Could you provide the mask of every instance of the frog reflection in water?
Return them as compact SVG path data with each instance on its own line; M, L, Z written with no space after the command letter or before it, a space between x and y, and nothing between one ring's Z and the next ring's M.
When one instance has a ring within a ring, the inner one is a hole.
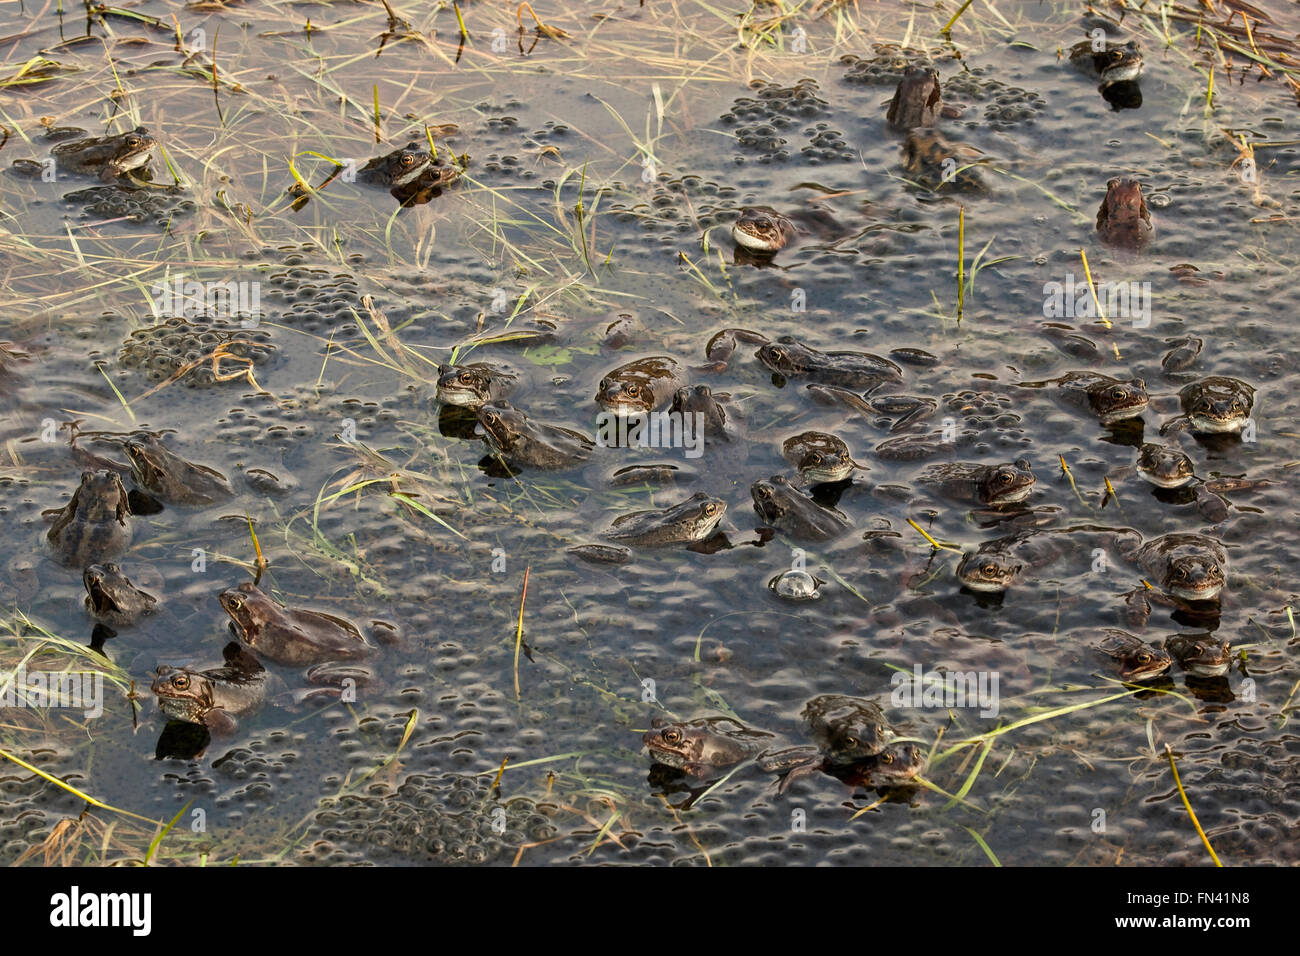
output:
M241 640L269 660L286 665L302 665L360 659L369 656L374 650L351 623L317 611L284 608L250 582L245 582L221 592L218 600L230 616ZM332 674L343 673L342 669L325 669L310 675L314 680L317 674L328 683Z
M237 729L237 717L255 711L266 701L269 689L275 682L252 653L231 642L224 650L224 665L204 669L178 668L163 665L158 667L151 688L157 697L160 711L171 719L205 725L213 734L230 735Z
M703 777L751 758L765 745L773 739L773 735L748 728L728 718L714 717L669 723L657 718L652 721L652 729L643 735L643 741L655 761L695 777Z
M123 446L129 460L134 481L154 497L168 504L187 505L206 505L232 498L234 493L226 478L213 469L187 461L164 447L156 434L139 431L124 442Z
M57 556L65 566L80 567L121 554L129 547L133 536L127 493L120 477L110 470L96 473L82 473L80 485L66 506L55 513L54 522L47 535Z
M142 167L149 162L151 151L159 143L143 126L129 132L111 136L86 138L58 144L51 151L57 166L72 172L95 176L105 182L112 182L126 172Z

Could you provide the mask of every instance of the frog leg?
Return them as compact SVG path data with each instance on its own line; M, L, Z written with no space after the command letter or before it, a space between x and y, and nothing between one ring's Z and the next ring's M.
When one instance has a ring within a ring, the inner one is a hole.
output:
M231 736L237 731L237 720L232 714L219 708L214 708L205 714L202 721L213 736Z

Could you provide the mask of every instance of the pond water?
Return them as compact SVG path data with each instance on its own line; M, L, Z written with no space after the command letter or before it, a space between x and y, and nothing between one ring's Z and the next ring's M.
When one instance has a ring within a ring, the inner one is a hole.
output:
M1300 740L1290 722L1299 679L1294 622L1300 390L1293 326L1300 164L1293 12L1281 1L1253 6L1251 40L1235 21L1164 20L1137 4L975 3L941 36L957 4L855 4L537 4L536 17L475 3L453 5L329 3L178 4L158 0L87 18L32 4L0 12L4 310L0 364L3 676L67 670L101 681L103 713L6 701L1 718L0 863L100 863L143 858L160 822L180 818L156 853L171 862L592 864L1210 864L1169 768L1224 863L1294 863L1300 851ZM508 400L531 420L597 437L597 386L618 367L653 355L677 364L675 387L706 385L729 412L729 440L706 433L703 448L594 446L581 461L550 470L495 461L470 412L438 400L439 365L485 361L515 376ZM298 664L261 660L276 685L226 733L166 718L150 689L157 666L215 668L235 635L218 594L252 580L278 603L343 618L372 644L366 677L323 692ZM801 747L805 766L783 782L762 757L684 772L655 764L641 743L654 722L721 716L767 734L752 751ZM850 484L818 488L804 507L836 529L822 538L756 512L750 486L774 476L801 485L782 444L808 430L837 435L857 463ZM621 515L675 505L701 491L727 505L707 541L630 548L620 564L580 556ZM1136 543L1175 533L1203 535L1226 552L1226 585L1214 602L1159 601L1175 571L1136 560ZM1158 646L1177 636L1232 645L1226 674L1196 677L1178 664L1135 686L1095 651L1116 629ZM849 761L848 726L806 720L822 694L874 702L897 745L914 742L925 767L896 787L873 755ZM138 431L230 480L219 500L150 503L125 443ZM948 467L1022 460L1037 478L1025 500L995 509L944 495L923 480ZM817 350L873 353L898 367L879 381L777 372L756 357L760 342L787 336ZM67 507L85 472L120 474L132 513L96 519L81 546L51 544L51 510ZM87 612L83 566L107 559L158 600L153 612L109 635ZM885 114L907 67L935 69L946 105L936 136L892 130ZM1136 249L1097 231L1109 181L1137 179L1155 231ZM1181 427L1199 381L1238 379L1252 405L1228 433ZM366 181L365 164L411 143L436 146L437 188L395 190ZM1139 415L1107 425L1058 380L1141 379L1149 401ZM77 169L71 144L142 128L158 141L146 166ZM961 554L1017 533L1016 580L997 594L962 587ZM1075 43L1141 44L1141 78L1102 88L1069 60ZM769 258L738 251L731 226L756 205L790 217L793 241ZM1186 453L1196 476L1181 489L1157 489L1134 469L1144 442ZM916 674L963 674L984 700L906 694ZM782 598L768 583L793 568L820 582L816 600ZM728 356L714 336L747 329ZM88 795L108 806L76 821ZM131 540L110 554L104 527Z

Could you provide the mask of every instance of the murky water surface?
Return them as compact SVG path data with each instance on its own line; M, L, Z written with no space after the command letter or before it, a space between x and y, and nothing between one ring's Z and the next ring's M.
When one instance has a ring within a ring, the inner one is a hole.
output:
M19 706L0 711L2 749L108 805L156 821L191 807L161 852L176 861L601 863L1206 864L1168 767L1169 746L1200 822L1225 863L1294 863L1300 850L1300 738L1294 733L1297 396L1294 314L1300 162L1294 89L1195 45L1195 25L1132 13L1085 20L1079 3L974 5L943 42L932 5L822 3L800 15L656 1L643 5L537 4L537 14L567 37L520 35L513 14L469 2L462 49L454 10L413 3L400 24L368 4L136 4L88 22L37 3L1 12L4 310L0 400L4 436L0 667L104 672L104 714ZM595 436L597 383L615 367L650 354L673 357L687 381L725 396L738 433L689 458L682 448L599 447L577 468L504 470L467 420L436 400L439 363L499 362L519 376L509 400L533 418ZM148 688L156 665L214 665L233 635L216 595L256 573L250 519L267 566L259 585L287 606L329 612L374 635L395 624L353 700L303 696L303 669L267 663L286 689L224 736L165 720ZM694 776L655 767L640 744L652 721L727 715L787 746L809 743L800 712L823 693L867 698L929 758L921 786L883 791L811 772L784 790L753 762ZM122 440L134 430L162 431L167 448L229 477L233 499L136 510L121 568L161 602L142 622L94 641L79 566L56 561L43 511L65 507L84 470L128 470ZM74 825L82 800L7 760L0 764L0 860L97 862L144 856L153 826L105 809ZM816 493L845 516L846 530L822 541L760 532L750 484L792 471L781 443L808 429L837 434L859 465L851 485ZM1217 606L1153 607L1144 628L1129 617L1145 577L1113 529L1209 534L1226 548L1230 574ZM723 365L705 347L725 327L892 358L902 378L831 405L805 380L773 374L743 341ZM933 65L957 115L939 124L983 189L917 181L884 114L906 63ZM571 555L624 513L674 504L700 490L728 504L717 533L701 546L634 549L627 564L596 564ZM1157 644L1184 633L1232 643L1228 674L1199 679L1174 668L1135 691L1091 652L1112 627ZM919 476L942 462L995 464L1023 458L1038 480L1023 504L994 513L925 492ZM142 125L160 141L147 172L112 184L59 167L54 127L117 135ZM1254 387L1253 413L1241 434L1158 433L1180 414L1179 389L1206 376L1231 376ZM406 205L352 173L427 132L461 178ZM1000 596L965 590L954 573L963 549L1030 528L1055 547ZM1145 72L1117 109L1061 53L1099 29L1142 42ZM1139 418L1108 427L1039 383L1074 372L1144 380L1151 402ZM1111 178L1140 179L1156 232L1139 252L1100 243L1095 218ZM996 679L996 707L902 698L896 674L920 670ZM768 262L737 255L730 225L753 204L790 214L802 233ZM1203 485L1157 491L1133 471L1144 440L1183 449ZM185 307L186 283L229 283L262 318ZM786 601L767 582L795 566L823 582L816 601ZM616 483L613 473L638 462L675 464L676 482ZM1286 3L1254 30L1266 56L1285 57ZM906 436L931 436L924 459L875 450ZM1163 357L1190 337L1202 348L1182 369ZM1104 319L1089 310L1088 271L1106 299Z

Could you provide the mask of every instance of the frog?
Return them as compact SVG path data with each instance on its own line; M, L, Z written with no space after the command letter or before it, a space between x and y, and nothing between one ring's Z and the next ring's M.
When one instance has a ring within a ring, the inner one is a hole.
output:
M898 132L906 132L919 127L935 127L941 117L952 117L960 115L959 111L942 103L942 96L937 72L933 68L914 66L908 68L898 85L888 108L886 119L889 126Z
M243 643L274 663L296 666L321 664L325 662L356 661L369 657L375 650L350 622L316 611L283 607L251 582L244 582L220 592L218 601L231 618L231 627ZM318 675L327 676L329 671L319 671Z
M405 186L412 183L430 168L433 158L424 145L416 141L411 141L405 146L385 155L371 159L357 171L356 177L359 182L386 188L395 188Z
M1099 208L1096 220L1096 229L1102 241L1109 245L1131 250L1137 250L1147 245L1155 233L1155 224L1145 202L1140 182L1134 178L1118 177L1108 181L1106 195Z
M1126 381L1098 372L1074 371L1054 379L1036 382L1021 382L1019 388L1043 388L1055 385L1056 394L1067 403L1090 411L1103 426L1110 426L1126 420L1140 417L1149 405L1149 397L1144 380L1137 378Z
M835 774L875 757L886 749L894 734L879 706L872 701L838 694L818 695L806 703L801 715L804 727L814 745L766 751L755 760L763 771L782 774L777 792L784 792L798 779L821 772Z
M1122 681L1138 683L1148 681L1165 673L1171 666L1172 660L1168 652L1162 647L1144 642L1139 638L1123 630L1109 628L1104 631L1105 637L1093 649L1115 669Z
M482 405L477 411L477 417L487 446L513 467L546 470L559 470L578 466L588 460L595 443L592 439L578 432L558 426L532 421L521 411L503 400Z
M1069 54L1070 63L1089 77L1098 81L1103 88L1116 84L1136 81L1143 73L1143 63L1140 43L1135 39L1121 43L1101 39L1099 43L1089 39L1072 45Z
M667 722L660 718L652 719L650 731L644 734L642 739L654 761L679 770L692 777L703 778L751 759L774 737L770 733L749 728L732 719L724 717L705 717L681 722Z
M1238 379L1225 376L1210 376L1185 385L1178 393L1183 414L1163 424L1160 430L1162 435L1189 429L1196 434L1239 434L1250 419L1253 409L1255 390L1252 386Z
M1273 480L1265 478L1220 477L1204 480L1195 475L1192 461L1183 451L1155 442L1147 442L1140 447L1135 469L1138 475L1154 486L1153 493L1160 501L1181 504L1193 501L1198 511L1208 522L1217 523L1226 520L1229 514L1226 494L1271 486Z
M889 433L897 434L932 417L937 409L937 401L921 396L898 394L873 396L864 402L868 415L877 417L877 421L883 426L887 425Z
M791 219L769 206L745 207L730 232L737 245L753 254L771 256L785 248L799 233Z
M730 358L740 342L760 345L769 343L770 339L761 333L741 328L725 328L712 335L706 344L705 351L707 362L699 371L712 372L721 372L726 370Z
M1024 501L1033 490L1036 481L1027 459L1022 458L1012 463L989 465L964 462L949 462L930 466L917 477L916 482L944 496L965 503L997 508Z
M797 469L801 480L809 484L835 483L847 480L855 468L861 467L854 460L845 442L835 435L818 431L806 431L786 439L781 446L784 459Z
M1232 661L1232 648L1228 641L1215 640L1209 633L1171 635L1165 640L1165 649L1173 660L1178 662L1181 669L1191 677L1212 678L1225 676Z
M906 787L925 769L927 761L921 748L916 743L899 741L885 746L878 755L869 757L843 769L832 768L835 775L851 786L861 786L883 792Z
M1070 528L1057 532L1031 529L1019 531L983 542L973 549L964 551L955 572L963 587L975 593L997 593L1005 591L1020 580L1026 571L1046 568L1068 553L1069 546L1065 537Z
M1162 371L1167 375L1173 376L1186 370L1192 366L1201 353L1204 344L1201 338L1193 336L1185 336L1166 340L1166 344L1172 346L1164 355L1161 362Z
M908 131L903 144L903 167L913 182L933 191L948 187L955 191L976 195L986 195L991 192L977 168L981 156L978 151L966 145L952 143L933 127L918 127Z
M682 369L674 359L666 356L652 356L635 360L620 366L601 378L594 398L602 409L622 416L648 413L666 404L685 383Z
M756 480L751 487L754 510L766 525L781 531L796 539L825 540L837 537L851 527L847 517L837 510L819 505L808 495L791 485L784 476L775 475L767 480Z
M1171 597L1184 601L1210 601L1217 598L1225 585L1228 571L1228 557L1221 543L1207 534L1176 532L1158 536L1144 542L1131 538L1118 540L1120 553L1137 564L1145 574L1147 580Z
M1159 443L1147 442L1140 445L1136 467L1137 474L1146 481L1161 489L1172 489L1185 486L1195 479L1193 462L1184 452Z
M674 394L670 412L680 415L702 415L703 419L692 419L692 421L702 421L705 442L717 441L729 443L738 440L740 436L738 417L725 402L731 396L724 394L715 395L707 384L680 387Z
M254 712L264 704L275 682L254 655L234 641L225 647L223 664L202 669L159 665L150 689L157 697L160 711L170 719L206 726L214 735L227 736L236 733L239 717Z
M47 535L59 560L67 567L81 567L120 555L130 546L133 537L132 514L126 490L120 476L110 469L97 472L83 471L79 485L68 504L54 512L54 521Z
M697 492L677 504L661 509L642 510L619 516L603 534L606 539L644 548L651 548L702 542L713 534L727 509L726 501L703 492Z
M83 583L87 593L84 604L94 619L113 628L125 628L133 625L143 617L153 612L158 602L156 597L136 587L118 565L110 562L88 565L83 572Z
M760 362L774 373L774 382L781 384L787 379L797 379L828 385L859 389L875 389L887 383L901 381L902 369L892 361L870 353L854 351L840 351L824 352L800 342L792 336L783 336L761 345L755 354Z
M154 498L167 504L182 505L207 505L227 500L235 495L226 477L212 468L190 462L168 450L156 434L142 431L132 435L122 443L129 461L133 480Z
M437 398L443 404L474 409L483 405L504 400L512 393L518 381L518 374L509 367L489 362L478 362L459 365L440 365L437 386Z
M112 183L125 173L149 164L152 149L159 143L145 127L137 127L130 131L115 135L85 138L57 144L50 150L57 166L74 173L94 176L107 183Z

